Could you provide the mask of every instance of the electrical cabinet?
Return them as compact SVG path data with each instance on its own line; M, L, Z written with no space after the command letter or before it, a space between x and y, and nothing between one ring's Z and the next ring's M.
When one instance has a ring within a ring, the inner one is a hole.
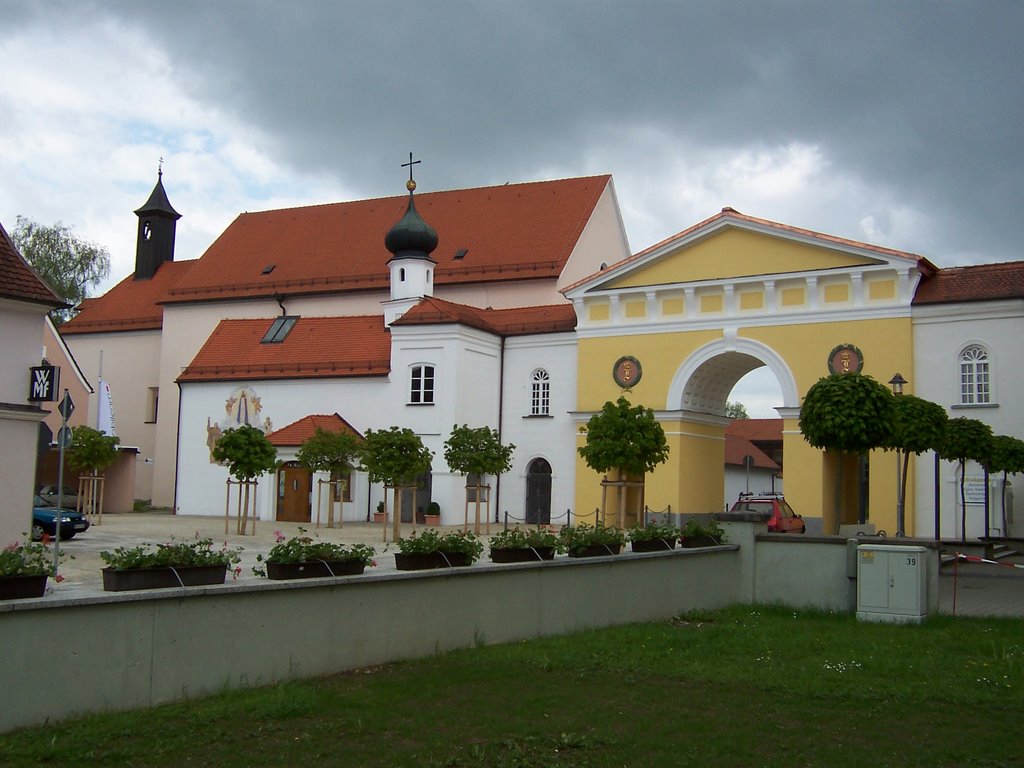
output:
M922 621L927 614L927 567L926 548L918 546L895 546L872 544L862 544L857 547L857 619L868 621L909 623Z

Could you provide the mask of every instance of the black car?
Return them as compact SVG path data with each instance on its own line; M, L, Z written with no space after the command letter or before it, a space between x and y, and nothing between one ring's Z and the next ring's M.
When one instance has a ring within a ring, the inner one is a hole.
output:
M46 534L52 537L56 536L58 508L37 493L33 500L31 539L38 541ZM61 508L60 536L62 540L70 539L89 528L91 522L80 512Z

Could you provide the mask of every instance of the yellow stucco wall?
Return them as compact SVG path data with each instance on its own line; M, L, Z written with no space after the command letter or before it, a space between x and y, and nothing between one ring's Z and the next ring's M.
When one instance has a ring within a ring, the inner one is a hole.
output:
M864 257L743 230L726 229L688 246L683 259L670 255L622 278L609 286L613 288L647 285L654 285L774 273L790 272L870 264L871 260Z
M865 362L863 373L885 385L896 371L914 381L910 311L893 311L898 292L893 270L883 279L865 279L865 302L849 320L821 317L820 310L808 305L807 289L796 272L828 268L836 271L820 288L818 306L852 303L851 283L843 268L875 263L861 256L746 231L726 230L621 278L616 286L658 286L661 291L682 290L686 281L764 275L771 264L779 304L808 318L788 312L776 324L773 318L744 326L744 312L756 307L763 292L739 292L734 314L721 320L738 339L758 342L784 361L795 383L798 399L821 377L828 375L827 360L835 346L852 343L862 351ZM668 402L672 380L693 354L713 341L728 349L724 328L679 331L679 318L663 315L641 333L616 334L614 322L599 336L579 339L577 408L592 413L623 393L630 401L660 411L671 452L669 462L648 475L645 500L649 508L688 512L705 512L721 509L723 503L724 427L706 416L696 417L680 411L682 402ZM857 509L852 499L857 475L855 458L838 459L808 445L799 432L798 417L784 420L785 489L792 507L805 516L822 518L824 533L836 532L841 522L855 522ZM896 459L893 453L874 451L869 458L868 520L890 533L896 532ZM577 511L589 515L601 504L600 478L579 460L577 471ZM627 354L640 360L643 379L624 394L612 379L614 361ZM707 298L722 296L711 286L697 291L699 319L709 310ZM912 477L908 485L907 509L914 509ZM907 534L913 535L913 515L906 515ZM838 509L836 488L841 476L843 491ZM659 320L672 323L671 330L658 331Z

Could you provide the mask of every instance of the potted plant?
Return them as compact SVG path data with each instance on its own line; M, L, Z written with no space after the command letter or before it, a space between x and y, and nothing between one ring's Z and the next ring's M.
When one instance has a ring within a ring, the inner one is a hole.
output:
M496 563L506 563L545 560L552 560L556 552L563 551L562 542L556 534L544 528L512 528L498 532L490 538L490 559Z
M418 534L414 532L408 537L400 538L397 542L400 551L395 553L396 569L401 570L415 570L464 566L470 565L479 558L483 550L483 545L474 533L463 531L457 531L442 535L437 530L427 529Z
M586 523L580 523L574 526L568 525L562 527L559 534L563 547L570 557L588 557L619 554L625 541L625 536L620 528L612 527L607 527L600 523L593 526Z
M628 536L633 552L647 552L671 550L675 548L676 543L680 535L680 528L666 523L651 522L646 525L637 525L630 529Z
M361 574L367 565L375 566L374 548L363 544L347 546L311 538L303 528L299 528L299 535L288 539L279 531L275 532L275 545L265 557L261 554L257 555L257 565L252 568L254 574L276 580L323 577Z
M24 545L16 541L0 551L0 599L18 599L44 596L47 579L53 568L53 560L49 549L45 543L49 538L44 536L43 543L27 541ZM58 576L57 581L63 580Z
M378 502L375 512L373 514L373 523L386 523L386 519L385 502L382 500Z
M241 570L237 565L240 560L240 548L228 548L226 544L218 549L214 549L212 539L197 539L153 545L145 544L130 548L120 547L111 552L105 550L99 554L108 567L102 569L104 591L119 591L213 584L220 584L224 582L228 565L234 565L233 577L237 577Z
M438 503L433 501L428 504L428 506L423 518L424 524L430 526L440 526L440 507Z
M687 520L682 529L681 547L687 548L717 546L724 543L726 539L725 532L717 522L709 517L705 520L696 517L692 517Z

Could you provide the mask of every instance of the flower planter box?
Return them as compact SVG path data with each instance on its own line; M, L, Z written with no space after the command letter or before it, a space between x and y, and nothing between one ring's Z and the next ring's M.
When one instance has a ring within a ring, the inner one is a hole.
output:
M621 552L621 544L613 544L611 545L592 545L576 551L570 551L568 556L577 558L616 555Z
M284 580L306 578L314 578L362 574L365 568L365 563L360 560L347 560L319 561L311 561L292 563L281 563L267 560L266 569L268 578L274 580Z
M632 552L648 552L667 551L675 548L677 540L674 538L658 538L649 540L633 541L631 543Z
M465 553L457 552L443 553L439 552L421 553L403 553L395 552L396 570L418 570L466 566L470 565L469 558Z
M493 563L507 563L526 562L546 560L553 560L555 553L555 547L550 547L490 549L490 557Z
M387 522L387 517L386 513L380 512L373 512L373 522L375 523L382 524Z
M102 569L104 591L123 591L217 584L223 584L226 576L227 565L222 565L170 567L116 570L110 567Z
M0 600L41 597L44 595L48 576L44 575L20 575L0 577Z
M436 527L440 525L440 515L425 514L423 517L423 523L428 526Z
M698 536L696 537L684 537L681 541L681 547L686 548L711 547L720 545L719 543L713 536Z

